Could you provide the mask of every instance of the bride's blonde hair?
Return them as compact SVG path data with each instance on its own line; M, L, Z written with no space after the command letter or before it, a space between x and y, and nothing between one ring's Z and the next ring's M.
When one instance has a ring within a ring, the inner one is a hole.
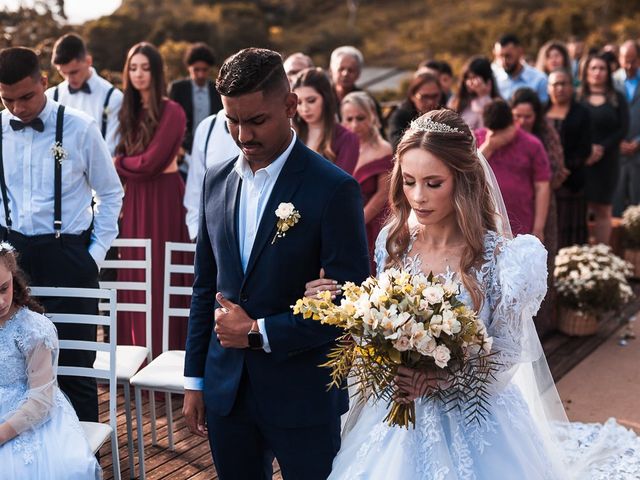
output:
M403 190L402 157L407 151L418 148L427 151L442 161L452 173L454 181L453 202L457 222L465 241L460 263L460 275L463 284L471 296L475 308L479 309L482 304L483 292L472 271L473 268L479 268L482 263L484 251L484 240L486 231L496 231L496 224L491 191L486 179L484 171L476 152L475 140L468 126L457 113L446 109L442 109L429 112L421 116L418 123L424 124L427 120L448 126L451 129L423 129L413 126L406 131L397 148L391 180L389 199L391 214L387 222L389 229L386 246L389 255L385 267L400 267L410 242L410 232L408 224L411 208Z

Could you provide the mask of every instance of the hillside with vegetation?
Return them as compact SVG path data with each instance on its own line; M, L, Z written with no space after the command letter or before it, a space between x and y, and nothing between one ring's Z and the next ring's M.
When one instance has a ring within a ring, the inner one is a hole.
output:
M640 36L640 0L465 0L444 2L440 0L411 0L400 2L393 0L265 0L238 2L206 0L125 0L114 14L74 27L63 24L64 0L49 1L42 1L38 11L23 9L19 12L0 12L0 23L4 28L4 44L26 44L40 49L46 62L53 40L62 32L76 30L87 38L95 62L101 70L120 71L127 49L137 41L148 40L159 46L166 58L170 77L184 74L180 58L189 41L204 41L214 47L221 59L240 48L248 46L265 46L287 53L302 51L311 55L318 65L326 65L332 48L350 43L361 48L369 65L412 68L424 58L437 57L458 66L471 54L489 53L496 38L504 32L517 32L532 56L546 40L577 35L584 38L590 47Z

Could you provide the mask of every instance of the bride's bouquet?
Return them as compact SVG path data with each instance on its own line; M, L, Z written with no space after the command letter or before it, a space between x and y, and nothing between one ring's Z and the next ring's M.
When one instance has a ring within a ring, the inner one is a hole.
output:
M329 361L321 366L331 368L332 381L329 386L341 387L349 376L353 378L361 400L382 399L390 402L390 410L385 420L391 425L415 425L415 403L398 402L394 379L400 365L421 371L432 377L437 376L446 380L434 385L426 394L426 398L438 398L449 409L459 409L469 422L478 421L485 415L488 396L487 385L498 368L491 356L492 339L475 312L467 307L458 299L459 285L452 282L442 282L432 275L412 274L393 268L385 271L377 278L371 277L358 286L351 282L345 283L340 305L334 304L328 291L300 299L293 308L294 313L340 328L345 332L329 356Z

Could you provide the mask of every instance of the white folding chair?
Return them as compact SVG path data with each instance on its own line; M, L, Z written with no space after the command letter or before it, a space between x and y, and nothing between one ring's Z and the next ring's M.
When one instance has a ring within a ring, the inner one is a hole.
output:
M35 297L74 298L93 298L109 307L104 311L108 314L99 315L64 313L51 313L46 315L55 323L109 326L110 331L109 342L74 340L59 340L60 350L66 349L104 352L109 354L109 362L107 368L94 368L59 365L57 374L63 376L74 376L101 379L109 382L109 425L97 422L80 422L93 452L96 453L110 436L113 464L113 475L116 480L120 480L120 468L117 427L117 394L116 371L116 336L117 332L116 309L116 291L106 289L70 288L44 287L33 286L30 293Z
M129 291L139 291L144 292L144 303L131 303L117 302L116 308L117 312L136 312L144 315L146 346L116 345L116 371L117 383L123 387L128 449L130 470L130 478L135 478L134 445L132 427L130 380L139 370L145 361L151 362L152 358L151 300L151 239L128 239L118 238L111 245L115 247L128 248L144 251L144 258L140 260L120 259L106 260L101 263L101 268L120 270L144 270L144 281L100 281L100 287L113 289L118 292ZM109 362L109 355L105 352L97 352L94 368L105 368ZM155 411L155 398L151 397L150 401L151 409ZM103 309L102 303L99 308Z
M139 479L145 479L143 426L142 417L142 390L148 390L151 398L156 392L164 392L166 396L166 408L169 450L174 450L173 433L173 419L171 394L184 394L184 362L185 354L184 350L169 350L169 323L170 317L189 317L189 308L173 308L170 301L172 297L181 296L192 297L192 286L176 285L172 279L172 274L194 274L194 264L179 264L173 263L173 252L190 253L195 252L195 244L187 243L166 242L165 248L164 289L163 304L163 352L149 364L140 370L131 380L135 393L138 448L139 462ZM152 445L157 445L155 412L152 408L151 413L151 423Z

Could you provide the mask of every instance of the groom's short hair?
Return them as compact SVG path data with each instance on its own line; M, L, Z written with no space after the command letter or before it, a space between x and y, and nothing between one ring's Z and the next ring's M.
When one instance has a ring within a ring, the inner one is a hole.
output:
M289 90L289 84L280 54L272 50L259 48L246 48L227 58L220 70L216 83L216 89L221 96L233 97L260 91L270 93L280 90L284 92Z

